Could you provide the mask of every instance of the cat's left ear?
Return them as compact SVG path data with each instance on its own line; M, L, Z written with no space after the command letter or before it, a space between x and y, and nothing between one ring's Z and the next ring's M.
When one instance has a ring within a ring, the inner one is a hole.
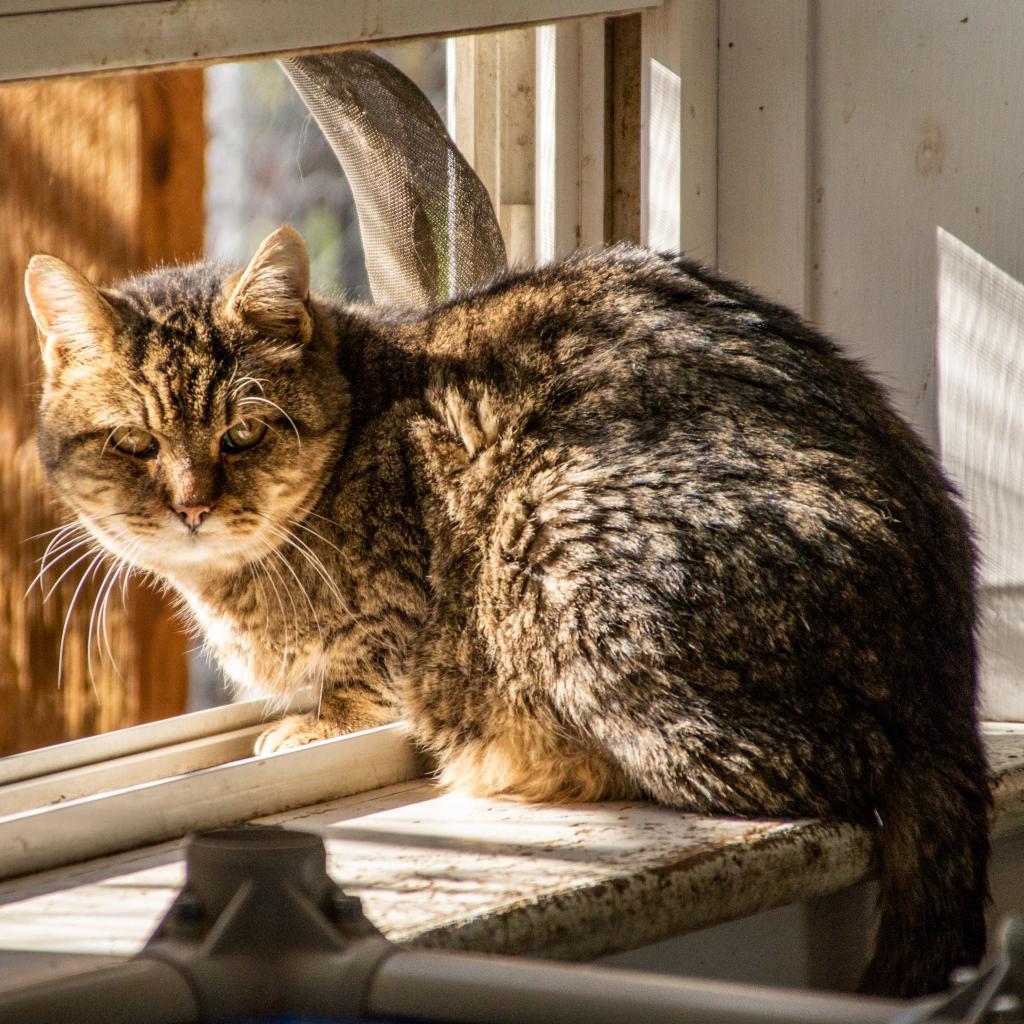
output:
M265 239L248 266L235 283L229 285L230 293L226 306L226 315L246 321L271 339L283 342L308 342L312 333L312 321L309 309L309 294L310 276L308 255L303 239L295 229L286 225L278 229Z

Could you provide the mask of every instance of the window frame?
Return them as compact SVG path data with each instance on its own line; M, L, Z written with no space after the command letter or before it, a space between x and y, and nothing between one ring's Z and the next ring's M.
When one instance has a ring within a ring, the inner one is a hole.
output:
M416 0L371 0L360 2L318 3L314 0L170 0L17 0L0 0L0 81L85 73L96 73L312 52L354 45L384 45L414 38L438 37L657 7L662 0L517 0L513 13L502 0L448 0L426 4Z

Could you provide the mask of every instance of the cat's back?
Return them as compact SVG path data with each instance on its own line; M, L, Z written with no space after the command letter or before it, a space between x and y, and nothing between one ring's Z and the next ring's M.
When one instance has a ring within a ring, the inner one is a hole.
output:
M792 312L694 263L622 244L507 278L434 313L428 334L435 394L486 395L489 405L502 407L507 426L546 442L596 448L606 456L675 443L681 455L696 459L704 482L713 483L718 468L732 478L746 466L751 483L794 459L846 475L861 472L865 482L885 477L894 489L916 476L915 486L946 495L946 486L931 457L910 428L891 409L881 388L852 360Z
M796 315L693 263L623 244L595 253L580 253L560 263L512 275L438 310L429 320L428 353L445 378L481 381L507 391L544 388L550 396L550 410L563 410L585 394L592 413L596 399L606 399L610 415L649 414L686 405L700 408L725 403L765 404L775 409L817 403L863 421L862 406L880 403L880 390L850 362L839 355L835 345L802 322Z
M706 662L758 661L796 682L796 663L778 654L801 646L816 670L847 671L900 642L909 658L903 629L908 615L921 617L920 637L942 631L951 661L969 657L973 555L964 520L932 455L888 404L882 390L860 367L793 313L697 266L632 247L616 247L504 280L437 312L430 325L435 371L430 398L434 418L420 433L434 489L478 566L495 623L511 608L509 643L526 642L532 606L509 595L527 595L577 622L582 594L600 592L611 605L627 596L635 607L628 617L658 624L659 643L699 648ZM870 670L860 675L867 689L890 692Z

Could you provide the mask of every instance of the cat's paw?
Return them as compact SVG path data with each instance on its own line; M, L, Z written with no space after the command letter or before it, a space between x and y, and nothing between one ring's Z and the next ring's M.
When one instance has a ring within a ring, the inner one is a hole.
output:
M298 748L312 742L324 739L336 734L330 730L329 726L314 715L290 715L271 725L258 737L254 746L254 755L261 756L276 752Z

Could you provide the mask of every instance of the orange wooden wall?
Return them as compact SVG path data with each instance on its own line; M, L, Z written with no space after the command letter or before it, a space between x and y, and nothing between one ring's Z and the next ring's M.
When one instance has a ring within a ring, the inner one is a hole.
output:
M157 263L193 258L202 252L204 145L202 72L189 70L0 87L0 603L0 755L181 712L186 700L185 640L161 597L145 586L131 585L124 611L118 594L110 600L109 629L113 658L99 658L94 638L90 670L86 637L98 579L84 585L70 618L61 683L56 676L63 620L86 562L73 571L45 605L38 587L25 596L46 540L26 540L67 520L46 490L34 451L34 413L39 377L38 345L21 286L26 261L36 251L60 255L101 285Z

